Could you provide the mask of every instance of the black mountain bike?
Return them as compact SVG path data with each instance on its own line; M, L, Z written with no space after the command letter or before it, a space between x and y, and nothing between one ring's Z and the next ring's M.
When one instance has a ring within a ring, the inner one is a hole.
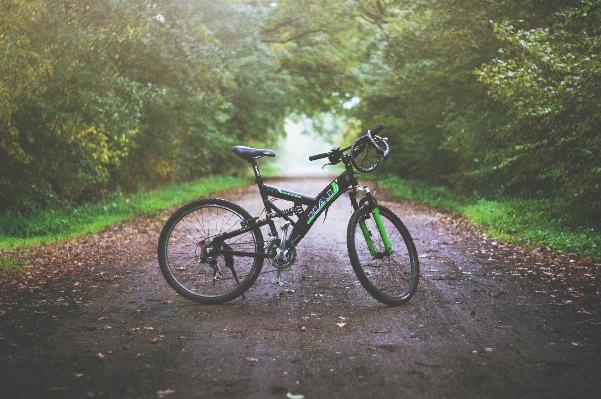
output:
M163 227L158 244L158 257L161 271L172 288L187 299L206 304L224 303L244 294L259 276L265 259L276 269L275 284L281 285L281 272L294 264L296 257L296 246L308 232L321 214L344 193L348 191L353 210L347 229L347 249L353 269L364 288L376 299L388 305L399 305L409 301L417 288L420 268L414 243L406 227L392 211L378 204L368 187L359 187L356 172L372 172L389 154L388 140L377 135L384 127L384 123L372 131L368 131L347 148L334 147L328 152L308 157L311 161L327 158L332 165L344 163L345 171L314 197L264 184L256 160L264 156L275 157L273 150L234 146L232 151L252 165L261 197L265 207L263 219L253 217L239 205L224 199L199 199L184 205L171 216ZM281 210L270 201L270 197L292 202L292 208ZM260 227L269 225L268 239L264 240ZM273 219L283 219L280 236ZM356 199L359 193L365 194L361 199Z

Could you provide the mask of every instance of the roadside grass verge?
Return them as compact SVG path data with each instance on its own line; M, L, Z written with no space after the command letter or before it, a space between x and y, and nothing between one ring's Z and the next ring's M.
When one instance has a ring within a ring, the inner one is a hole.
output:
M25 269L24 265L21 264L8 256L4 256L0 255L0 280L11 274L16 273L22 273Z
M428 185L422 182L401 179L395 176L389 176L380 180L379 184L386 188L396 196L436 206L452 212L460 213L481 227L483 232L502 241L514 243L530 248L540 247L563 253L575 253L581 256L601 258L601 233L599 229L589 228L578 224L569 214L565 214L563 204L549 200L505 200L493 201L466 197L444 187Z
M51 210L45 211L33 217L25 217L18 213L6 213L0 216L0 250L12 249L53 242L83 234L97 232L109 225L132 219L140 215L149 214L201 197L207 196L213 192L244 185L248 183L248 179L228 176L210 176L191 183L185 183L166 186L158 190L149 192L139 192L127 198L120 194L116 194L112 201L97 204L80 206L69 210ZM7 257L0 255L0 273L11 270L18 271Z

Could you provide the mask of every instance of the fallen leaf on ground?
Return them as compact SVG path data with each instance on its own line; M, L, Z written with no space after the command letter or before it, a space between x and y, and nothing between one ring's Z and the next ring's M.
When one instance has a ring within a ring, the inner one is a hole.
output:
M165 335L160 335L156 337L155 337L150 340L151 343L157 343L162 341L165 337Z
M347 325L345 324L347 323L336 323L337 326L341 328Z
M94 357L98 359L102 359L106 356L101 353L98 353L93 356Z
M175 392L175 390L169 389L165 390L161 390L157 391L157 397L159 398L163 398L168 395L174 394Z

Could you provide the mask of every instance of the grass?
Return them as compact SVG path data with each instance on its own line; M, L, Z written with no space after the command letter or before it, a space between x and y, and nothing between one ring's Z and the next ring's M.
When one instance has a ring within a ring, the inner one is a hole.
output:
M396 196L439 207L455 212L461 212L466 204L470 201L467 197L458 194L443 186L435 186L416 180L409 180L401 179L395 176L389 176L379 180L379 184L387 189Z
M493 201L467 197L456 193L444 187L428 185L422 182L401 179L395 176L391 176L381 180L380 184L397 196L440 207L453 212L461 213L473 222L481 226L484 233L505 242L510 242L522 245L528 248L540 247L564 253L575 253L581 256L601 258L601 232L597 229L574 225L568 214L561 218L553 216L562 214L561 204L548 200L511 200Z
M12 257L0 255L0 279L4 278L9 275L15 273L22 273L24 270L24 266L11 258Z
M153 192L140 192L127 198L117 194L112 201L91 205L86 205L67 210L49 210L33 217L25 217L17 213L7 213L0 216L0 250L17 248L51 242L84 234L97 232L109 225L132 219L140 215L151 214L159 210L168 208L196 198L207 196L216 191L240 186L249 183L246 179L228 176L211 176L194 182L167 186ZM12 270L11 261L4 257L0 257L0 272Z

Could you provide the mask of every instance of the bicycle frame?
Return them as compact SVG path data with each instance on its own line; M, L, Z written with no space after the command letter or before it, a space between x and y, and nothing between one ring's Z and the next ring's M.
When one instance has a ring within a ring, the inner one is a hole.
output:
M350 161L350 155L346 154L341 157L346 170L329 184L315 197L310 196L273 186L265 184L255 159L249 161L252 165L261 197L267 213L266 219L261 220L253 219L242 223L242 228L234 231L222 234L213 238L213 244L245 233L253 229L268 225L270 226L270 237L277 237L278 233L273 218L279 217L285 219L293 228L287 240L291 244L295 246L302 240L322 213L344 193L352 189L349 194L353 209L357 210L362 203L369 202L372 207L372 213L384 242L387 254L391 254L392 250L377 209L377 204L374 196L367 190L359 188L358 181ZM245 252L221 249L219 245L215 245L212 254L218 254L238 256L259 257L265 258L270 256L266 253ZM363 220L360 224L372 256L377 256L373 240ZM293 202L294 207L285 211L281 210L270 201L270 197ZM356 199L358 190L367 193L359 204ZM298 214L298 221L294 221L289 217L293 214ZM302 205L308 206L301 212L294 212Z
M254 200L259 212L250 213L241 205L222 198L203 198L189 202L175 211L162 228L157 247L160 270L171 287L183 297L202 304L215 304L227 302L244 295L262 274L276 272L270 283L283 287L282 274L297 262L299 244L320 218L325 224L317 230L333 231L333 227L341 228L339 215L332 216L325 227L328 209L346 192L351 203L351 213L344 231L335 230L338 235L346 237L346 248L350 264L359 282L372 297L385 304L393 306L404 304L414 295L419 281L419 258L411 235L397 214L386 206L378 204L368 187L360 187L358 178L374 170L385 161L390 150L387 139L376 134L384 128L383 123L373 131L369 130L346 148L332 147L330 151L309 156L309 161L327 159L327 165L344 165L342 172L327 184L316 196L303 194L265 183L257 166L261 157L275 157L275 151L238 145L231 148L232 152L252 166L263 207ZM269 270L262 271L266 263Z

